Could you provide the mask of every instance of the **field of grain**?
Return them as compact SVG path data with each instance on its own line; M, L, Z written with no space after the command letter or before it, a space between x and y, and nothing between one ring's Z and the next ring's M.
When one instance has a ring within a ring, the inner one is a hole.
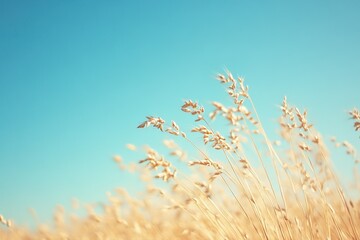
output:
M100 206L88 205L86 218L66 213L60 208L56 210L53 223L44 224L32 231L13 224L6 216L1 216L0 239L99 239L103 240L128 239L323 239L360 239L360 203L357 197L359 186L348 188L343 186L330 159L328 149L337 147L344 149L344 157L353 160L356 175L359 161L354 148L349 142L331 139L332 145L326 146L325 141L307 116L307 112L289 104L286 96L279 105L279 127L281 139L270 139L264 129L252 100L249 89L242 78L236 78L229 72L217 75L217 80L224 86L233 105L228 106L215 101L205 109L201 104L191 100L186 100L180 110L187 114L193 115L193 127L191 132L186 132L175 121L163 119L157 116L148 116L137 128L155 127L154 131L162 131L165 139L164 144L168 149L168 153L160 153L150 147L128 146L131 151L144 151L144 156L135 167L128 166L121 156L114 156L114 162L124 170L136 170L147 188L141 198L134 198L124 189L119 188L108 195L109 202ZM349 112L349 123L354 125L354 135L360 128L360 112L356 108ZM216 121L226 122L227 129L216 129ZM191 139L201 136L202 142ZM80 207L74 202L74 210Z

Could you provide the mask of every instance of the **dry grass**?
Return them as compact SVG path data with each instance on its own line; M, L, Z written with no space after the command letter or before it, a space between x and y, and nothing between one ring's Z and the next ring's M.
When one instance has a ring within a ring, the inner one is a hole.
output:
M214 130L214 123L207 120L204 107L190 100L186 101L181 108L183 112L194 115L195 126L188 134L194 139L200 135L204 144L195 143L173 120L168 124L163 118L150 116L137 128L144 128L152 126L173 136L184 145L190 146L190 155L171 139L163 142L169 150L169 160L154 150L148 147L144 149L146 157L136 166L128 166L120 156L114 157L114 161L123 169L138 171L143 181L148 187L142 198L133 198L123 189L118 189L108 196L110 204L103 204L101 213L95 210L96 206L87 205L88 217L82 218L64 214L64 210L60 208L56 210L53 228L41 226L35 231L30 231L14 225L0 216L1 223L5 224L0 230L0 239L245 239L360 239L360 233L358 227L360 223L360 202L347 196L333 168L327 148L321 136L307 118L307 112L290 106L285 97L280 107L279 118L281 140L271 141L264 130L249 93L249 88L245 86L242 78L235 79L228 71L225 75L219 74L217 78L227 89L232 105L226 106L217 102L212 103L214 109L209 115L209 120L227 121L228 129ZM357 168L358 161L355 150L350 143L333 140L336 147L343 147L348 155L354 160L354 169ZM350 113L356 131L360 129L360 118L358 110L354 109ZM159 181L167 182L167 187L159 188ZM185 174L185 164L194 174ZM133 151L138 151L134 145L128 144L128 148Z

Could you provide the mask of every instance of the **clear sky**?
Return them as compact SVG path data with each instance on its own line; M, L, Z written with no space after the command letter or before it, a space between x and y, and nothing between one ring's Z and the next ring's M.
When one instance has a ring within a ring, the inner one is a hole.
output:
M179 109L184 99L198 100L206 106L212 100L220 101L226 97L222 88L214 79L215 74L227 68L245 78L263 122L268 130L276 132L275 122L280 113L277 107L285 94L291 103L308 108L310 119L326 138L334 135L341 139L347 139L359 146L358 134L354 133L346 112L355 106L360 107L360 1L193 1L44 1L0 0L0 213L24 225L31 221L27 208L36 208L42 218L47 219L56 203L67 205L74 196L86 202L105 201L105 192L120 186L136 189L138 185L132 177L121 173L110 159L115 154L127 156L126 143L159 145L164 136L151 131L135 129L146 115L158 115L188 123ZM345 176L352 163L338 162L339 172Z

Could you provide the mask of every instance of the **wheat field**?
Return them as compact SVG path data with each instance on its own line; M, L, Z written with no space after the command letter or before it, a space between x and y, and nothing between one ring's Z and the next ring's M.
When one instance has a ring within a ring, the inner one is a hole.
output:
M325 141L307 117L307 112L289 104L286 96L279 105L279 117L278 126L281 138L275 140L270 138L264 129L252 100L248 87L241 77L235 78L229 71L218 75L217 79L225 88L232 105L228 106L218 102L212 102L207 111L197 102L190 100L185 101L180 110L193 116L193 129L186 131L174 121L155 116L148 116L137 128L155 127L154 131L162 131L165 139L163 143L169 151L161 154L151 147L140 147L129 144L127 149L143 152L143 157L136 166L129 164L120 156L114 156L114 162L124 171L136 171L147 189L141 197L133 197L125 189L119 188L108 194L109 203L105 203L100 206L86 205L87 216L81 217L65 212L61 207L55 210L53 223L42 224L31 231L15 224L5 216L0 215L0 239L97 239L101 240L130 239L316 239L360 239L360 203L356 197L358 193L358 185L350 189L343 186L330 159L329 148L343 148L345 157L353 160L355 174L359 163L354 147L348 142L331 139L332 145L326 146ZM360 113L356 108L348 113L354 128L354 135L360 128ZM217 122L225 123L226 128L217 129ZM74 202L74 210L82 206Z

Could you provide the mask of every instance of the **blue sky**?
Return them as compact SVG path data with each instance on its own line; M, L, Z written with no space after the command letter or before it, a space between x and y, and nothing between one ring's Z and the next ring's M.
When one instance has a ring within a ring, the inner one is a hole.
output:
M110 159L115 154L127 156L126 143L159 145L164 136L149 130L141 131L135 128L149 114L185 122L186 127L192 126L179 110L184 99L198 100L206 106L212 100L222 101L227 96L213 77L227 67L234 73L245 77L255 103L266 128L276 133L275 123L279 113L277 106L286 94L290 102L309 109L309 117L325 137L336 136L340 139L348 139L359 147L359 141L346 114L347 110L360 105L360 1L101 1L0 1L0 177L0 212L22 224L31 222L27 209L33 206L42 218L47 219L56 203L67 205L74 196L86 202L105 201L105 192L120 186L137 189L135 178L121 173ZM337 162L340 174L345 174L352 162Z

